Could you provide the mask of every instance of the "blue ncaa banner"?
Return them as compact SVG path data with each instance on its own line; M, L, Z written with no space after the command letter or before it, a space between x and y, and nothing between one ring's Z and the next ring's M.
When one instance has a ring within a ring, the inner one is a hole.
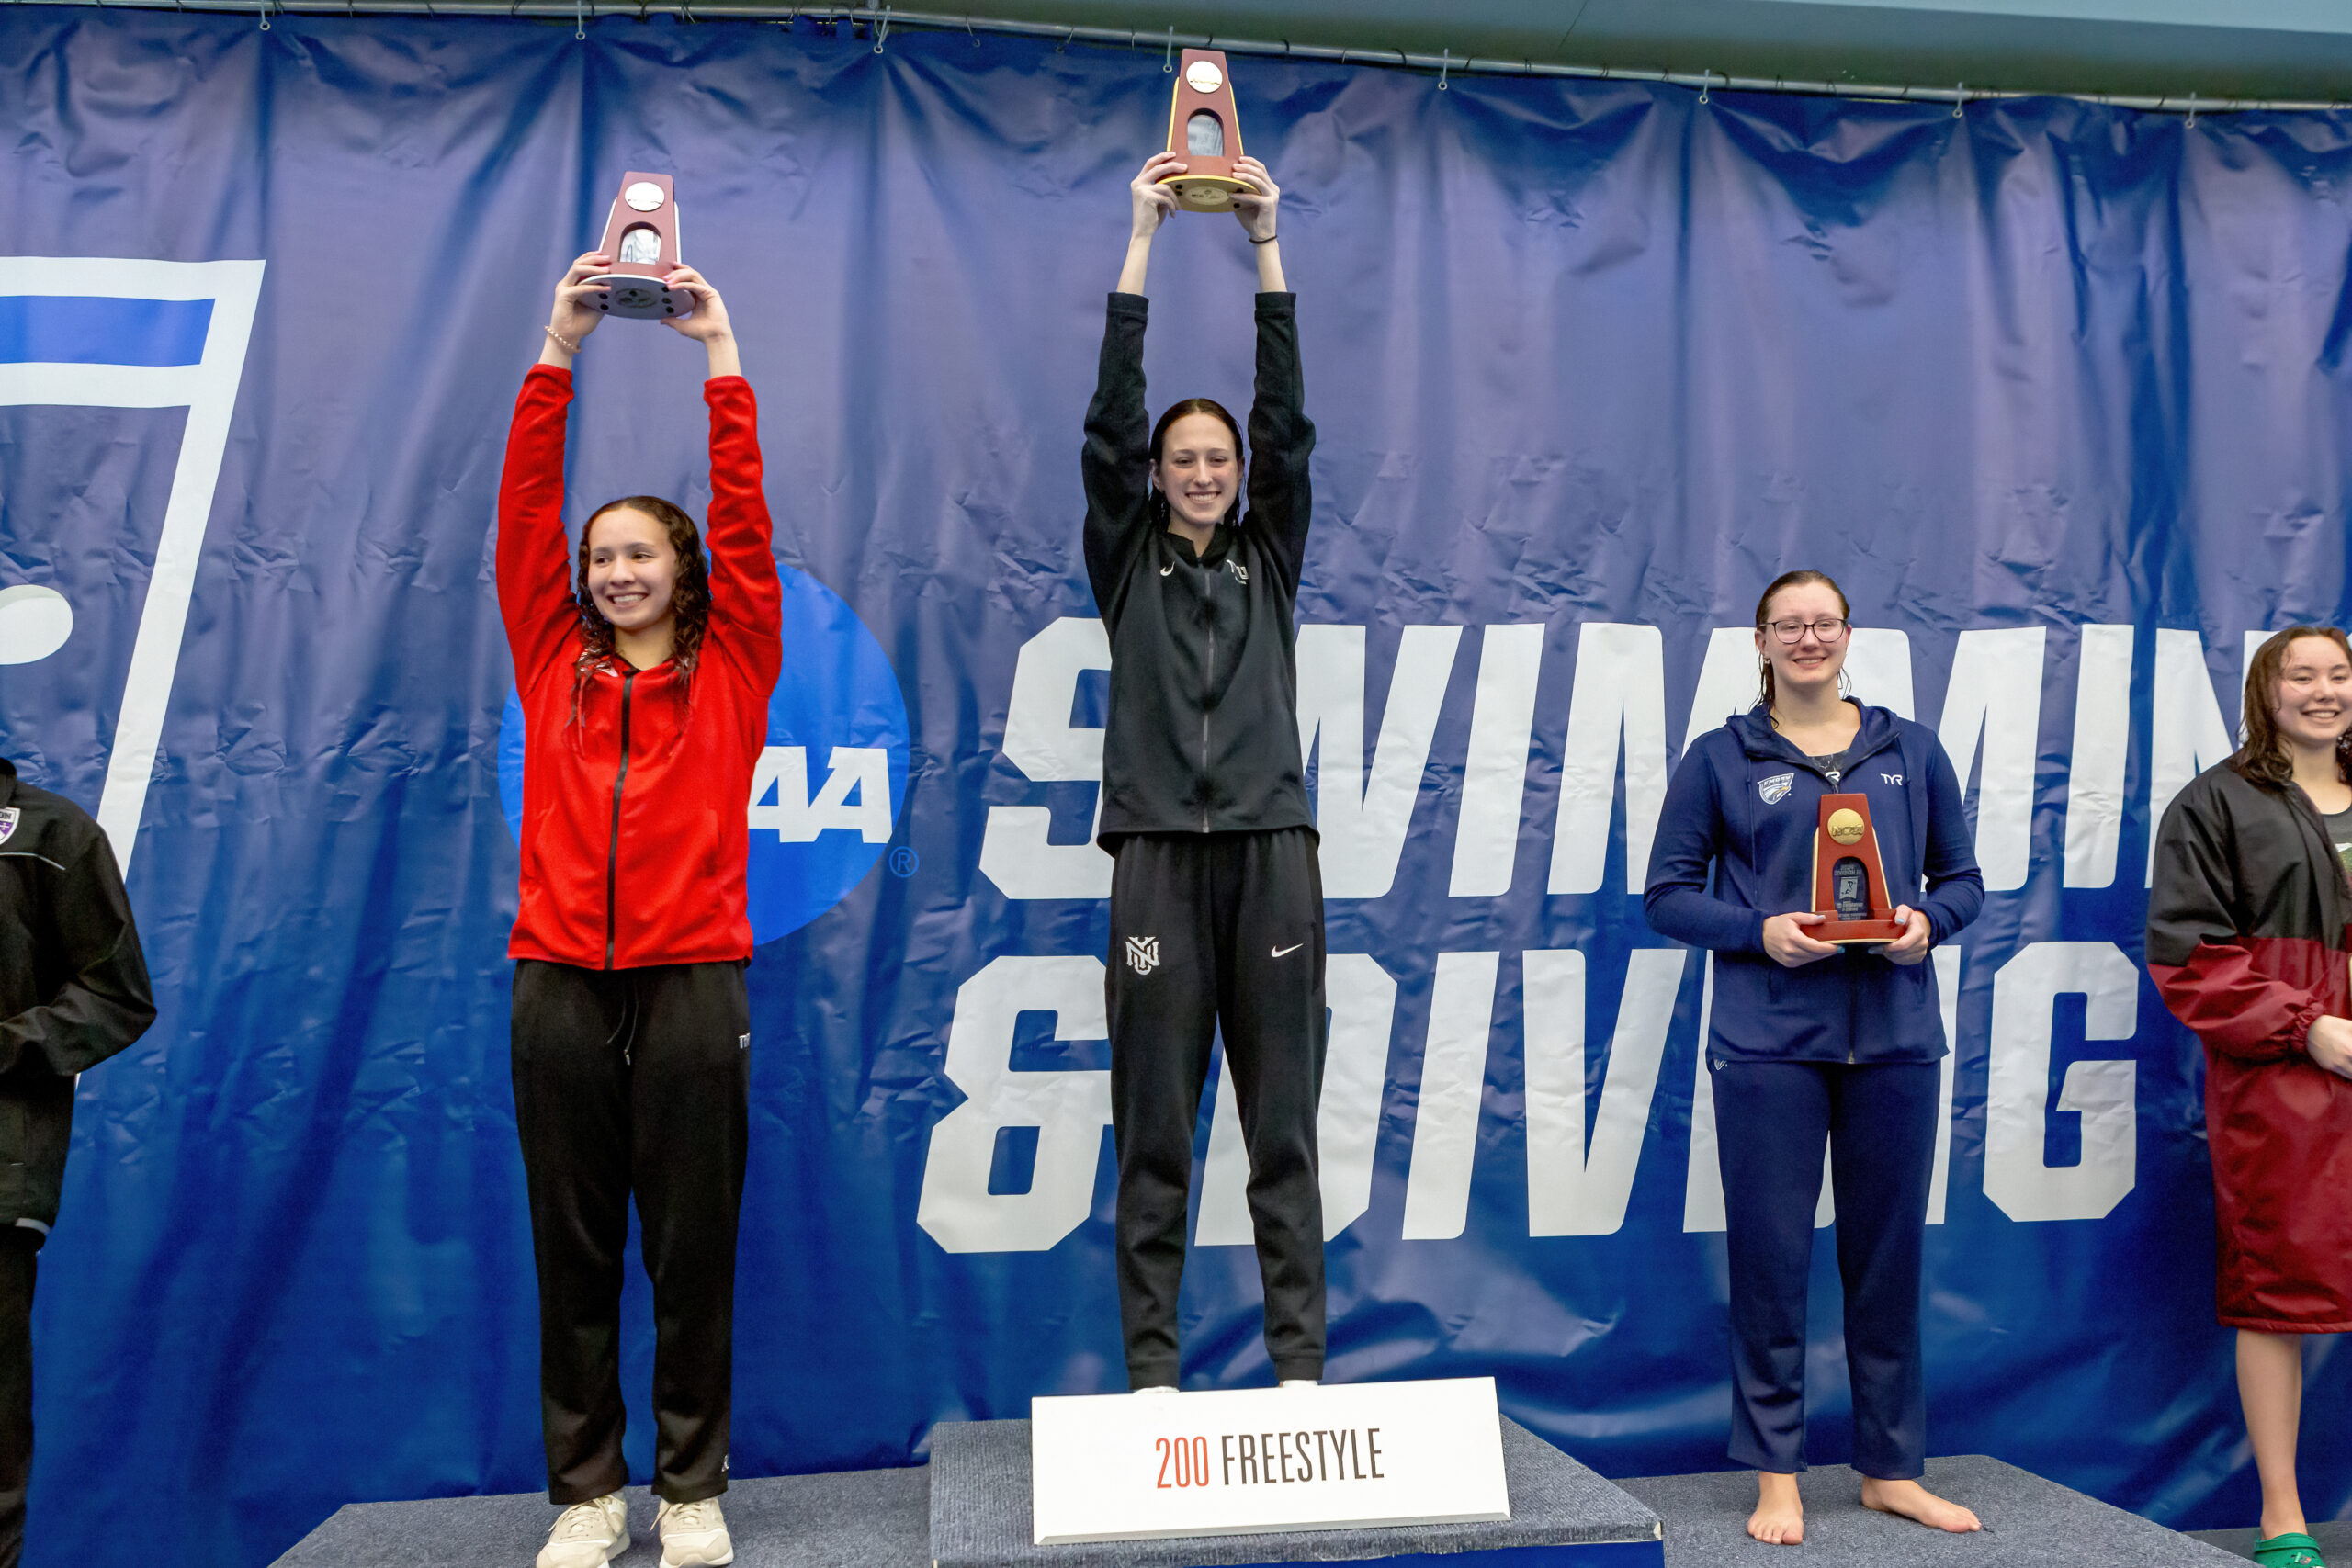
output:
M1124 184L1164 132L1167 79L1149 52L842 26L303 18L28 6L0 12L0 203L13 255L0 259L0 752L96 813L125 861L163 1015L141 1046L83 1080L62 1218L42 1264L34 1562L97 1561L124 1517L195 1564L260 1564L345 1500L538 1488L536 1313L505 1042L521 757L490 564L504 423L560 267L595 237L620 170L674 174L687 258L728 292L758 396L786 608L786 658L752 798L753 1138L737 1314L737 1474L912 1463L933 1422L1123 1385L1109 1238L1105 857L1091 846L1109 654L1080 562L1079 428L1125 224ZM1710 966L1645 928L1637 896L1666 780L1687 744L1753 698L1750 608L1781 569L1827 569L1853 599L1857 691L1934 728L1966 784L1987 910L1937 962L1950 1043L1928 1244L1932 1452L1989 1452L2175 1524L2234 1523L2255 1497L2214 1292L2199 1058L2139 968L2152 823L2175 791L2228 750L2247 650L2272 626L2346 618L2346 116L2151 117L2051 98L1946 107L1400 73L1235 57L1247 144L1276 172L1317 446L1297 666L1330 915L1331 1062L1320 1115L1336 1379L1495 1375L1507 1413L1612 1475L1721 1465L1729 1402L1713 1109L1698 1066ZM637 491L708 503L697 350L617 322L582 356L569 463L572 513ZM1229 1387L1266 1379L1236 1115L1221 1081L1204 1100L1184 1325L1191 1382ZM1227 222L1185 216L1159 244L1148 362L1154 408L1192 393L1247 403L1251 273ZM1816 1273L1814 1457L1843 1459L1849 1438L1828 1248ZM2303 1479L2315 1517L2352 1503L2352 1461L2314 1447ZM644 1284L631 1280L628 1384L647 1380ZM2344 1404L2344 1366L2318 1360L2312 1407Z

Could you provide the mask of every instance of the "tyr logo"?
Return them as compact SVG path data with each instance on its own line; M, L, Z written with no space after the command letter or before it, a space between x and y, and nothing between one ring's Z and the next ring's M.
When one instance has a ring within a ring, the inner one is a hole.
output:
M1159 966L1160 962L1159 944L1157 937L1129 937L1125 943L1127 960L1133 972L1139 976L1147 976Z
M1899 787L1904 784L1904 775L1900 773L1883 773L1882 777L1884 782Z
M1238 562L1228 559L1227 566L1241 585L1247 586L1249 580L1249 574L1246 568Z

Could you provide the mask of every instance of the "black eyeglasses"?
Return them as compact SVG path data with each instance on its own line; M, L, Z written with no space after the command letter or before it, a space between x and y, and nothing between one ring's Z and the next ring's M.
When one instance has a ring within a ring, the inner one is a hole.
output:
M1818 642L1826 644L1838 641L1846 634L1850 623L1841 618L1826 618L1809 622L1792 618L1769 623L1770 628L1780 642L1792 645L1799 643L1807 630L1813 631Z

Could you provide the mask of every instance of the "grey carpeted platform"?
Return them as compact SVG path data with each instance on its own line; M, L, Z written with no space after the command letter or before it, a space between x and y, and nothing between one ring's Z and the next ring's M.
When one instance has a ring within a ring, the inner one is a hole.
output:
M932 1431L931 1552L938 1568L1189 1568L1302 1561L1332 1561L1491 1551L1525 1552L1546 1547L1620 1548L1628 1565L1658 1562L1659 1520L1651 1509L1506 1417L1502 1424L1503 1453L1513 1517L1510 1521L1212 1537L1191 1540L1040 1546L1032 1543L1030 1427L1027 1420L940 1424ZM1617 1552L1578 1551L1576 1560L1598 1562Z
M1956 1536L1860 1507L1859 1474L1846 1466L1815 1467L1799 1479L1806 1513L1804 1540L1797 1551L1757 1543L1745 1535L1744 1524L1754 1506L1758 1483L1750 1471L1630 1480L1621 1484L1666 1519L1666 1568L1790 1568L1801 1551L1804 1568L2233 1568L2233 1558L2222 1551L1986 1456L1929 1459L1924 1485L1973 1509L1986 1528L1981 1532Z
M723 1497L738 1568L928 1568L928 1472L912 1468L738 1481ZM558 1514L541 1493L345 1506L276 1562L279 1568L528 1568ZM653 1530L654 1502L646 1488L628 1492L635 1546L615 1561L615 1568L654 1568L661 1553Z

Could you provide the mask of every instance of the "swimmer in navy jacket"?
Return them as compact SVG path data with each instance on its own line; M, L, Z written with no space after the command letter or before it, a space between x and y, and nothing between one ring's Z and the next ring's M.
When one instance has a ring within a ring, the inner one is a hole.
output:
M1795 1545L1804 1534L1795 1473L1804 1470L1806 1287L1826 1141L1829 1146L1861 1502L1952 1532L1980 1529L1973 1513L1924 1490L1925 1387L1920 1333L1921 1264L1945 1043L1930 950L1973 919L1984 898L1954 770L1932 730L1839 694L1851 619L1844 595L1824 573L1795 570L1774 581L1757 607L1763 700L1692 744L1670 783L1650 862L1645 912L1657 932L1713 953L1715 990L1707 1050L1726 1211L1734 1382L1732 1460L1759 1471L1759 1503L1747 1529L1760 1542ZM1829 792L1865 795L1902 937L1874 951L1845 949L1809 936L1817 803Z

